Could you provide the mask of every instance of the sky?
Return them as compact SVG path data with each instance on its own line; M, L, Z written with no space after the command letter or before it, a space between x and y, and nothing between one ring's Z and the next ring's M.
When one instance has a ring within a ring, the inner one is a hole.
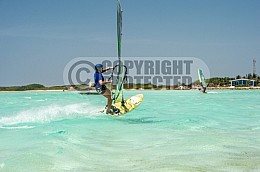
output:
M122 55L125 56L158 58L163 57L195 57L204 61L210 70L210 77L218 77L244 75L253 72L253 59L256 59L256 73L260 76L260 0L254 0L140 0L121 0L123 11L123 22ZM116 20L116 0L43 0L0 0L0 86L26 85L33 83L38 83L46 86L63 85L63 71L67 63L75 57L117 57Z

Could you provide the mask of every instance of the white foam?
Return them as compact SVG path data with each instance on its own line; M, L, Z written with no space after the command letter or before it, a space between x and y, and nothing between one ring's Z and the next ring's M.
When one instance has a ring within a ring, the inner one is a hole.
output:
M0 169L4 167L6 165L3 163L0 164Z
M260 125L259 127L254 127L250 129L252 130L260 130Z
M63 106L59 105L52 105L44 107L35 108L19 112L17 115L9 117L4 117L0 118L0 126L12 125L16 124L25 123L41 123L59 120L73 118L81 116L92 117L96 116L101 115L103 115L97 112L102 108L94 107L92 107L86 103L80 103L78 104L72 104Z
M36 127L34 126L30 126L24 125L26 126L17 126L13 127L5 126L0 126L0 128L7 129L28 129Z
M47 101L47 99L43 100L44 99L38 99L40 100L36 100L34 101L40 102Z
M213 94L219 94L219 92L209 91L206 93Z

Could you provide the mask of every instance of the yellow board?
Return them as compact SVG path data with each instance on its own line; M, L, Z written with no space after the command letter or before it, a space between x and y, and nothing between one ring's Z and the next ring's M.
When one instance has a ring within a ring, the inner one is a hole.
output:
M137 107L138 107L138 106L143 100L143 94L139 94L137 95L136 95L124 100L124 106L121 105L121 102L118 102L112 105L113 106L117 108L118 110L119 108L120 113L115 113L109 114L113 116L118 116L123 115L131 111ZM106 112L105 108L104 110L100 111L102 112Z

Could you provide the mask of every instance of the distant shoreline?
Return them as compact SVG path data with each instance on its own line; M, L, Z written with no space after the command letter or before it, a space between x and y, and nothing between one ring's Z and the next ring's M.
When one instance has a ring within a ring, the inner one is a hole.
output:
M23 91L0 91L0 93L11 92L63 92L63 90L27 90ZM67 91L67 90L66 89L66 91Z
M207 90L260 90L260 87L207 87Z
M38 89L40 90L33 90L17 91L0 91L0 93L4 93L19 92L71 92L75 91L82 92L97 92L94 90L62 90L64 89L57 90L59 89L51 90L42 90ZM260 87L208 87L207 90L260 90ZM178 89L180 88L174 89L164 89L166 88L160 89L144 89L140 88L142 89L124 89L127 91L159 91L164 90L162 91L172 90L176 91L189 90L198 90L195 88L189 89L183 88L185 89Z

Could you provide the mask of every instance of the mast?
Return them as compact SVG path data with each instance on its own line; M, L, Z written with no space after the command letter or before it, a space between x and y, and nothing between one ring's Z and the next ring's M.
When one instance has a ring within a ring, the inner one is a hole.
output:
M121 4L120 0L117 0L117 39L118 57L118 62L119 62L118 66L118 70L117 81L116 90L114 96L114 103L119 102L121 102L123 106L124 102L123 93L123 65L121 53L121 48L122 30L122 13Z
M121 4L120 0L117 0L117 37L118 41L117 39L118 47L118 58L120 62L121 60L121 46L122 30L122 13Z

